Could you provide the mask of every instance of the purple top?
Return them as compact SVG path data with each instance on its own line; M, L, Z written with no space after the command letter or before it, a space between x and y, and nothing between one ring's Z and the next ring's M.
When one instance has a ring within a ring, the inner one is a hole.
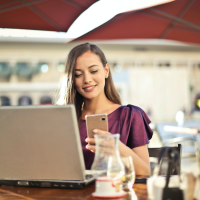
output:
M129 104L129 105L126 106L122 106L118 108L113 112L108 115L108 120L109 132L113 134L118 133L120 134L120 141L130 148L132 149L133 148L144 145L149 143L149 139L151 139L153 133L149 126L150 121L151 122L145 112L140 108ZM94 153L84 147L88 144L84 141L87 137L86 122L85 120L81 120L79 127L80 136L86 169L90 169L93 162L94 157Z

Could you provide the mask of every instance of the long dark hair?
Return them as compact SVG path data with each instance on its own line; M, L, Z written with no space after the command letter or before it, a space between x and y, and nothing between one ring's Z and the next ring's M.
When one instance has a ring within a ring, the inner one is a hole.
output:
M65 73L60 83L59 90L56 99L55 104L60 105L73 104L75 105L78 121L80 121L82 109L83 101L83 96L78 93L75 87L74 78L75 80L75 70L77 58L87 51L90 51L98 55L104 67L106 66L107 62L107 61L104 54L101 49L97 46L93 44L89 43L85 43L79 45L75 47L70 51L68 55L65 69ZM121 104L121 100L119 95L114 86L110 70L109 68L109 75L107 79L106 77L104 91L107 98L114 103L119 104Z

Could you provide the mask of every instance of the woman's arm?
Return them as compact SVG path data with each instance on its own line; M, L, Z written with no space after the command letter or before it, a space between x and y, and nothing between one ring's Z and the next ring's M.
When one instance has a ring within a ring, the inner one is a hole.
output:
M131 149L125 145L120 141L119 144L119 149L121 157L130 156L133 158L133 161L135 169L136 175L144 176L146 177L150 176L151 173L150 168L149 156L148 152L147 145L144 145Z
M120 141L119 144L119 150L121 157L126 156L130 156L133 158L134 168L135 166L136 175L145 176L150 176L150 167L148 150L146 145L144 145L131 149L125 145ZM93 152L95 152L95 139L93 138L86 138L86 142L87 142L91 143L85 147ZM111 133L104 131L95 129L94 132L96 134L111 134Z

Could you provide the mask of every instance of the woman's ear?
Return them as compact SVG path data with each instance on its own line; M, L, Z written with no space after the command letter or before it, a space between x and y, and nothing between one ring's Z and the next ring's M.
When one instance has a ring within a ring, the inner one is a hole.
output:
M108 63L106 63L105 70L105 78L108 78L109 74L109 67Z

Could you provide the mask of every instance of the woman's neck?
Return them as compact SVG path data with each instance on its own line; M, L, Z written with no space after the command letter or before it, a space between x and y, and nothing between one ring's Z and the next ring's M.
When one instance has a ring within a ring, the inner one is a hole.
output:
M84 104L82 114L82 118L84 118L86 114L87 115L90 114L107 113L111 105L115 104L109 100L105 95L103 95L97 98L91 99L86 99L84 100Z

